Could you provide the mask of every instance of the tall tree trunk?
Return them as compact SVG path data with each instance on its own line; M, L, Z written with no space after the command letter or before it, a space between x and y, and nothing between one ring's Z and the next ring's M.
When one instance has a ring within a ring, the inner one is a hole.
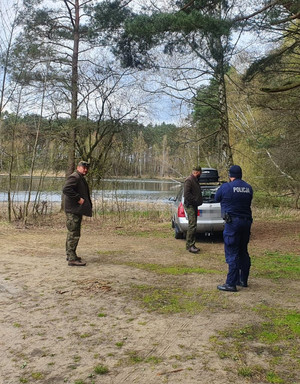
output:
M13 174L15 159L16 152L15 151L16 129L18 122L19 113L21 104L22 88L19 93L18 98L17 109L15 117L15 121L12 128L11 150L9 167L8 178L8 221L11 222L12 218L13 203L11 194L12 190L12 182Z
M29 206L31 199L33 180L34 170L36 158L38 142L39 138L40 131L41 117L40 115L40 117L37 126L35 141L32 155L30 171L29 180L28 196L27 200L24 205L24 211L23 222L24 226L26 226L28 217Z
M78 113L78 69L79 47L79 26L80 20L79 11L80 7L79 4L79 0L75 0L74 5L75 16L72 20L74 29L74 38L72 60L71 90L71 118L70 127L69 144L68 163L67 176L71 174L75 170L76 142L77 121Z
M221 144L222 158L222 162L225 166L228 170L232 164L233 166L233 159L232 150L230 144L229 124L228 111L226 95L226 87L224 73L218 75L219 88L218 97L219 95L220 117L220 124Z
M14 163L15 143L15 125L13 128L13 132L11 144L11 153L9 166L8 179L8 205L7 210L8 208L8 221L11 222L12 218L12 199L11 195L12 187L12 176Z
M215 75L218 85L218 92L220 115L220 130L221 140L222 162L228 170L233 163L233 159L232 150L230 145L229 128L229 122L227 101L226 92L225 74L224 69L224 51L221 39L219 36L217 39L214 39L215 46L217 47L216 52L218 53L215 59L217 62L215 69Z
M0 96L0 133L2 137L2 124L3 126L2 117L4 108L6 104L5 99L5 92L8 73L9 62L10 60L12 43L16 25L17 12L13 21L8 28L5 17L1 12L1 26L6 26L5 31L6 33L3 34L3 38L8 35L7 41L2 40L2 49L6 51L4 57L3 57ZM13 128L11 146L11 152L9 165L8 180L8 221L11 222L12 218L12 202L11 198L12 180L12 175L14 163L15 129L15 125ZM2 167L2 150L1 153L1 162L0 166ZM6 18L10 15L6 14ZM11 95L7 98L9 99Z

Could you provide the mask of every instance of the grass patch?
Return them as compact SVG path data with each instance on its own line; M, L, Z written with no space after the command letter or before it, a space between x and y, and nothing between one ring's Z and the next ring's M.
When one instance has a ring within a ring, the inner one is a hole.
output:
M35 372L31 374L31 377L35 380L41 380L45 377L44 376L41 372Z
M269 383L284 384L285 382L284 380L279 377L276 373L272 372L268 372L266 376L267 382Z
M252 377L253 375L253 369L250 367L244 366L246 367L241 367L238 369L238 373L240 376L247 377Z
M83 333L85 334L80 334L80 338L85 339L83 338L88 338L92 335L88 333Z
M145 361L147 363L155 365L160 363L164 360L162 358L155 356L150 356L146 358Z
M140 363L144 361L144 357L140 356L137 351L131 351L129 352L128 353L129 360L131 364L135 364Z
M266 252L261 256L252 256L252 265L251 272L253 276L266 278L273 279L277 279L286 278L296 280L300 280L300 256L291 253L285 254L278 252Z
M201 312L205 309L215 310L214 309L227 306L225 296L218 295L218 292L206 291L200 288L192 290L186 290L176 287L160 287L144 285L133 285L131 289L132 290L131 295L137 300L150 312L156 311L160 313L170 314L181 313L196 314Z
M156 221L161 222L161 221L166 219L166 214L168 215L167 217L169 218L169 211L166 209L162 210L158 210L148 209L150 210L138 211L132 211L131 213L131 217L134 219L141 219L153 221L153 220Z
M162 362L163 360L162 358L155 356L149 356L145 357L137 351L130 351L128 352L127 352L129 363L133 365L135 364L144 363L155 365L156 365Z
M210 340L220 358L233 360L236 364L236 368L238 375L248 377L251 382L259 382L292 384L296 383L300 369L299 355L300 351L299 347L300 331L300 313L296 311L292 311L279 308L272 308L265 306L259 306L252 309L262 317L262 321L258 323L254 323L241 328L232 328L219 333L219 335ZM253 360L250 356L256 355L260 359L263 353L264 368L250 366Z
M199 267L175 266L164 266L156 264L133 263L126 263L126 265L136 268L154 272L159 274L172 275L185 275L194 273L197 274L218 274L221 272L220 271L201 268Z
M275 308L271 308L262 305L253 309L261 315L263 315L269 320L261 324L264 331L264 327L272 327L273 331L277 336L278 340L292 340L297 337L300 338L300 312Z
M109 370L106 366L98 365L94 368L94 372L99 375L103 375L108 373L109 371Z

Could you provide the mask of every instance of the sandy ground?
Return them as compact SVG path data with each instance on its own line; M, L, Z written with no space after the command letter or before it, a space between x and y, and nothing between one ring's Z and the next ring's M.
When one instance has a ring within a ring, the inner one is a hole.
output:
M113 384L126 383L152 384L169 383L191 383L217 384L258 382L237 374L236 368L230 360L220 358L211 344L211 338L229 327L245 325L260 318L250 309L261 304L299 310L299 283L291 281L281 283L251 276L248 288L240 289L238 293L217 292L216 285L224 282L227 268L224 262L223 243L218 239L200 241L201 254L193 255L185 251L184 241L173 239L172 230L164 225L156 232L127 231L123 226L106 226L89 219L84 222L78 253L88 262L86 267L68 267L64 256L65 230L63 221L61 217L48 225L24 229L2 223L0 227L0 261L1 265L0 284L0 384L30 383L81 384L86 383ZM161 311L149 311L137 298L139 291L138 287L155 287L159 290L177 287L191 291L203 290L207 298L202 310L191 313L168 314ZM262 254L265 250L295 252L299 244L300 222L287 222L284 226L279 223L254 223L250 249L251 254ZM161 274L138 267L142 263L166 266L184 266L217 269L219 273L207 274L192 273L178 276ZM108 367L108 373L100 375L93 371L98 366Z

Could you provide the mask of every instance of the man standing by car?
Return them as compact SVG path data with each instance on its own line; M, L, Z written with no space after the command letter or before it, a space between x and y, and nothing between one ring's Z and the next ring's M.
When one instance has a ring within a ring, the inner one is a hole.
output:
M196 234L197 224L198 206L202 204L202 195L201 188L199 184L200 176L202 171L201 167L197 166L193 168L192 173L185 181L184 186L184 206L188 219L188 228L186 236L186 248L189 252L193 253L197 253L201 250L195 246Z
M228 271L226 283L217 287L219 290L224 291L237 292L236 286L239 285L244 287L248 287L248 279L251 263L250 257L248 251L248 246L252 221L251 202L252 202L253 192L251 185L242 180L242 171L241 167L237 165L233 165L229 171L230 183L224 183L217 191L215 197L215 201L221 203L221 209L223 217L225 221L225 227L223 233L226 263L228 264Z
M92 215L92 204L90 196L89 188L84 176L88 173L89 163L84 161L80 161L75 172L72 173L67 179L62 193L65 195L65 202L64 206L66 214L66 225L68 230L66 242L66 253L69 266L84 266L86 265L76 253L76 249L80 238L82 217L83 215L91 217Z

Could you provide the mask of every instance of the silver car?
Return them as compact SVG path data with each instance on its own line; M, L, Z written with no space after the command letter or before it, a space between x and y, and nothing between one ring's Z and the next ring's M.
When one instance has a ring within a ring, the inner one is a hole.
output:
M208 235L215 233L222 233L224 226L224 221L221 215L221 208L220 203L216 203L214 200L215 194L221 183L202 183L200 179L203 198L203 204L198 207L197 229L197 233L202 233ZM184 209L184 187L182 184L176 198L172 200L175 202L172 206L172 228L174 228L175 238L177 239L181 239L185 238L188 227L188 221L186 213Z

